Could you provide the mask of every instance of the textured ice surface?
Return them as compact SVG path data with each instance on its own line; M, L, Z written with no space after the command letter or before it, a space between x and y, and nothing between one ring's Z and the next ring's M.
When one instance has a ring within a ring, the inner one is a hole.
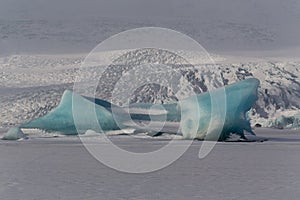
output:
M270 127L282 129L286 128L289 129L295 129L300 128L300 112L292 116L288 116L282 115L279 117L275 119L269 120L267 124L268 127Z
M215 90L190 97L181 101L163 105L147 104L134 104L130 105L129 113L126 112L126 108L118 107L100 99L95 99L78 95L68 90L64 92L59 106L43 117L31 120L27 123L20 126L22 128L36 128L49 131L59 131L65 134L72 134L83 133L88 130L101 131L99 132L128 128L143 129L147 131L154 131L150 128L144 128L128 122L127 114L130 114L130 119L141 122L163 122L165 118L167 122L180 122L180 127L170 129L174 124L164 124L164 129L174 133L180 132L185 138L189 138L196 133L192 138L204 139L208 131L210 123L214 127L221 126L222 133L220 138L215 138L219 135L212 135L210 139L226 139L230 133L235 133L243 137L244 130L253 133L251 129L249 120L246 117L246 113L257 100L257 89L260 82L256 79L252 78L241 81L231 85L225 86L226 97L223 96L224 87ZM224 105L224 113L220 113L220 109L213 109L212 105ZM225 118L224 127L221 119ZM112 110L116 112L114 118Z

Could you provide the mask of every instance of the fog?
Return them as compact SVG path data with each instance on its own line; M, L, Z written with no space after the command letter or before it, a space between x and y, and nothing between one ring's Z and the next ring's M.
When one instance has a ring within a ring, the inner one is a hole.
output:
M28 39L28 35L39 35L40 38L44 38L45 33L49 33L48 40L49 44L42 46L46 49L50 47L54 41L64 41L65 45L84 40L89 50L100 41L112 35L125 30L145 26L157 26L174 29L189 35L212 50L234 50L249 49L256 50L300 47L300 0L294 0L221 0L107 0L0 0L0 44L5 44L8 49L21 49L25 47L15 47L15 43L20 44L20 40L28 48L32 42ZM45 20L46 23L40 25L33 22L29 25L23 26L22 22L15 23L16 20ZM62 35L58 35L55 23L50 21L59 21L64 30ZM99 26L90 22L92 21L102 22ZM74 35L70 38L66 35ZM93 31L97 32L91 36ZM43 40L38 42L47 42Z
M1 19L21 19L25 18L54 19L94 18L106 16L121 17L176 17L181 16L198 18L240 21L255 23L273 23L282 24L286 22L292 23L296 21L299 22L300 16L300 1L294 0L289 0L285 1L279 0L241 0L225 0L221 1L217 0L187 0L183 1L179 0L94 0L0 0L0 15Z

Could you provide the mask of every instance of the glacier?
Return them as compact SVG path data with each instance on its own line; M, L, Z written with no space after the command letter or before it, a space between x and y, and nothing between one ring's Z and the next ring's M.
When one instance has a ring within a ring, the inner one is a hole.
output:
M69 90L65 91L58 106L44 116L39 118L33 119L19 126L18 129L39 129L51 132L51 131L60 132L67 135L83 134L88 130L92 130L98 132L103 132L128 128L132 128L138 131L152 132L157 130L157 133L166 132L176 134L180 134L187 139L194 139L225 140L233 133L238 135L242 138L246 139L244 133L245 131L255 135L251 128L247 113L258 99L258 88L260 83L258 79L250 78L211 91L202 93L176 102L158 105L158 104L137 103L122 107L117 106L104 100L79 95ZM152 127L146 126L142 126L150 122L159 124L163 126L161 130L152 129ZM219 127L220 134L213 133L214 129L210 127ZM220 109L218 105L224 105L224 109ZM213 134L208 135L209 131ZM217 105L217 108L212 107ZM226 95L224 97L224 90Z
M299 112L294 115L291 116L281 115L277 118L273 119L271 119L268 121L266 126L268 127L272 127L280 129L296 129L300 128L300 112Z

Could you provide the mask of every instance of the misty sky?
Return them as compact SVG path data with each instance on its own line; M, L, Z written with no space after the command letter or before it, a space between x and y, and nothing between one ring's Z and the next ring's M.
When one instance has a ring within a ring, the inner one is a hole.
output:
M279 48L286 46L300 45L300 0L0 0L0 24L15 24L8 22L12 20L60 20L66 30L69 28L72 33L66 32L65 35L73 34L76 40L81 40L91 37L88 35L79 35L78 31L82 31L83 27L78 27L74 30L68 21L73 21L77 22L91 19L99 21L104 17L113 18L121 23L125 23L122 27L117 24L115 27L108 28L100 27L102 31L92 30L97 32L99 39L91 42L93 44L113 34L115 34L128 28L133 28L141 26L157 26L174 29L182 32L191 36L200 42L213 49L235 49L252 48L257 47L262 49ZM3 31L3 42L10 48L15 45L12 42L16 41L16 37L21 38L16 44L20 43L20 40L31 42L18 36L5 35L7 31ZM43 27L34 27L28 30L28 35L33 34L45 34L40 29L50 30L50 34L56 37L56 30L49 29L47 24ZM20 33L24 31L23 27L19 26L13 27L8 31ZM72 37L63 40L73 42ZM262 42L255 38L264 38ZM19 49L24 47L17 45ZM204 32L200 36L200 31ZM173 22L168 21L171 18ZM87 47L91 48L92 44Z
M282 23L286 20L294 21L295 19L300 17L300 1L296 0L290 0L286 1L278 0L206 0L0 0L0 15L1 19L18 18L66 19L79 18L95 18L103 16L126 17L168 17L183 16L199 18L214 19L240 20L255 23L266 20L269 23Z

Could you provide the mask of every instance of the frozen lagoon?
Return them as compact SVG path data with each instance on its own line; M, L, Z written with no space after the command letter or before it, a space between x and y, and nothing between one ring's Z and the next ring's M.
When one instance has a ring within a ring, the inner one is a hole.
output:
M188 150L182 157L168 167L156 172L144 174L127 174L116 171L105 166L93 158L85 149L78 138L74 136L49 138L37 137L31 137L27 140L19 141L0 141L0 155L1 159L0 166L0 195L2 199L88 199L207 199L298 199L300 194L300 160L299 156L300 148L300 138L299 131L278 130L258 128L254 131L260 136L269 138L269 141L259 143L255 142L249 143L219 142L208 156L201 160L197 157L202 141L194 141ZM135 138L128 136L110 136L111 140L120 147L135 152L151 151L165 145L170 140L164 139L151 139ZM183 144L186 140L178 140L178 145Z

